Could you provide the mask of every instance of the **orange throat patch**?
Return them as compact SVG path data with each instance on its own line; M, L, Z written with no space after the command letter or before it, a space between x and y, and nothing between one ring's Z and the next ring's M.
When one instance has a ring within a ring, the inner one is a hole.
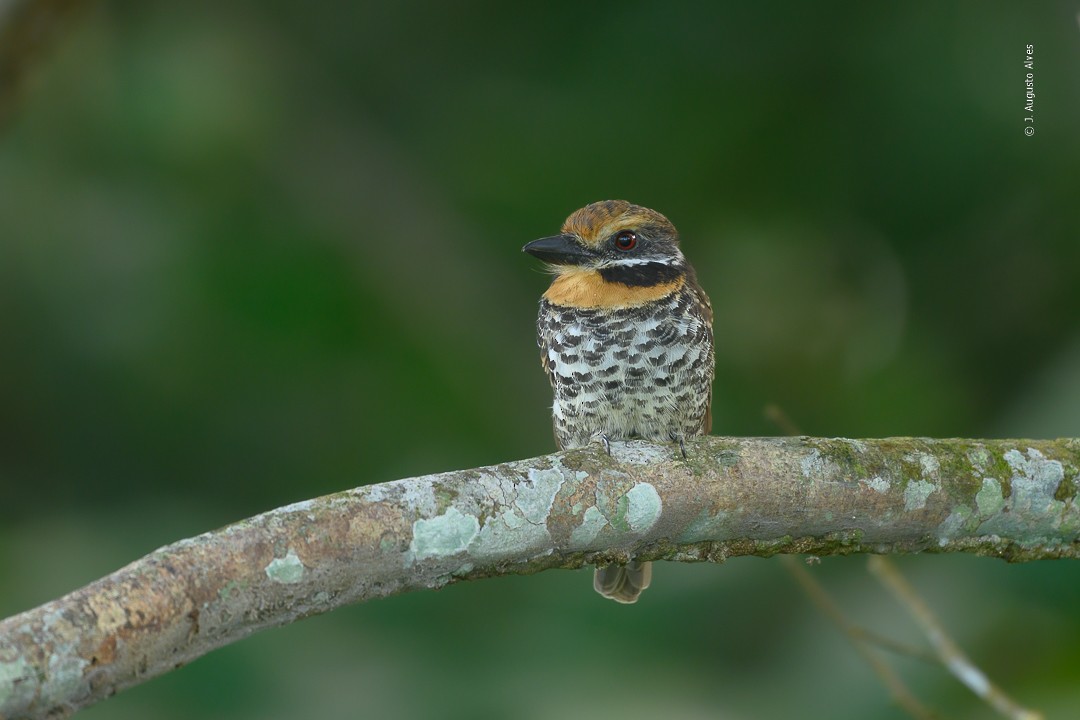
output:
M683 276L671 281L650 286L629 286L619 283L605 281L597 271L577 271L564 273L555 278L543 297L549 302L555 305L582 308L616 308L638 306L663 298L681 289L685 281Z

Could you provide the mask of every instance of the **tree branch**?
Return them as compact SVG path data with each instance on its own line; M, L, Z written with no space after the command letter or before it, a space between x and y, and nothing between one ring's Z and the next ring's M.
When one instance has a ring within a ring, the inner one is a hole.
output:
M669 447L641 442L612 443L612 457L595 447L493 466L382 483L294 504L161 549L69 595L0 622L0 718L61 717L257 631L362 600L484 577L638 559L717 562L738 555L934 552L972 552L1016 561L1080 556L1080 511L1076 502L1080 457L1080 441L766 438L709 438L687 443L688 461Z

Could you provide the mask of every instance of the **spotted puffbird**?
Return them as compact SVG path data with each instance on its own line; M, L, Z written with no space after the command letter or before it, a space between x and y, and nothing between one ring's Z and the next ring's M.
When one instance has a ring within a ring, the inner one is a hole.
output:
M710 432L712 385L715 371L711 304L679 247L677 230L663 214L620 199L593 203L570 214L558 235L529 242L522 250L545 262L555 277L539 303L538 336L542 364L554 392L552 411L555 438L559 449L580 447L589 443L636 438L678 443L685 456L684 439ZM633 603L651 581L651 563L632 560L627 564L598 567L593 585L601 595L623 603Z

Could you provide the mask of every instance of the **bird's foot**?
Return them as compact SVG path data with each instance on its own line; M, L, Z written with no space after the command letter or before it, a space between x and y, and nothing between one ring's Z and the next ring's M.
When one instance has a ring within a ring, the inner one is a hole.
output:
M684 439L684 437L680 434L676 434L672 433L670 436L671 440L678 443L681 455L684 461L688 458L687 454Z
M611 452L610 444L608 436L602 432L597 432L592 435L591 440L593 442L599 442L603 447L606 453L610 456Z

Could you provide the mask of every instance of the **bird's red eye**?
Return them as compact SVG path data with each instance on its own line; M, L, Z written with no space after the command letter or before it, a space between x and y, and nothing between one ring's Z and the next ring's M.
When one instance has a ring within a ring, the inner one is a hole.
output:
M620 232L615 236L614 241L615 247L622 251L627 251L633 249L637 243L637 236L633 231L625 230Z

